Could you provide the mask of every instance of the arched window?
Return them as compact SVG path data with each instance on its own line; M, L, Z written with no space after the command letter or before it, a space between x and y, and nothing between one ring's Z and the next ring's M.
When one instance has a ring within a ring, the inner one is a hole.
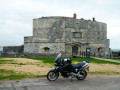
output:
M51 48L45 47L43 48L45 53L48 53L50 49Z

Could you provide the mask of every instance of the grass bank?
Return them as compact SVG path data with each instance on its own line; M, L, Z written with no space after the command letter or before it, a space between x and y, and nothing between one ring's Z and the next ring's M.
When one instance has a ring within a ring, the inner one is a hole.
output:
M0 58L0 80L8 79L11 80L22 79L31 78L35 78L46 77L47 72L52 69L54 68L54 64L55 58ZM90 65L90 72L88 72L89 74L94 75L100 74L101 75L113 75L111 74L117 75L115 74L120 75L120 64L118 63L111 62L107 61L104 61L92 58L71 58L71 59L73 63L77 63L81 62L85 60L90 60L92 61Z

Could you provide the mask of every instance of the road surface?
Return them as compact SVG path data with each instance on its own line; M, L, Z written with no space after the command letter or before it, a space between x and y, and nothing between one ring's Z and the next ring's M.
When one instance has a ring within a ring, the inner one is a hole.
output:
M45 78L38 79L32 80L28 80L12 81L0 81L0 90L120 90L120 77L118 76L95 76L91 77L92 76L88 77L84 80L83 81L79 81L75 78L74 77L72 83L70 78L65 79L67 78L62 78L62 77L57 79L56 81L52 82L49 81Z

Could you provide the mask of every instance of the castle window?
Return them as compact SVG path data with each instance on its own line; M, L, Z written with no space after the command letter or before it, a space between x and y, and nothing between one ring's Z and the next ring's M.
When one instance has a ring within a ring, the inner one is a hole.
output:
M45 53L48 53L50 49L51 48L46 47L44 48L43 48Z
M73 32L73 37L76 38L82 38L82 33L80 32Z

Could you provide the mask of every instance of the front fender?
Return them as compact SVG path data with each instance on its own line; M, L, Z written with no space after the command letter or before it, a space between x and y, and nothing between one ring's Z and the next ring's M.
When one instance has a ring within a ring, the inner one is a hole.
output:
M48 72L55 72L57 70L53 69Z
M59 74L56 69L53 69L51 70L47 73L52 72L54 72L58 74L59 77Z
M57 69L53 69L48 72L58 72L58 70Z

